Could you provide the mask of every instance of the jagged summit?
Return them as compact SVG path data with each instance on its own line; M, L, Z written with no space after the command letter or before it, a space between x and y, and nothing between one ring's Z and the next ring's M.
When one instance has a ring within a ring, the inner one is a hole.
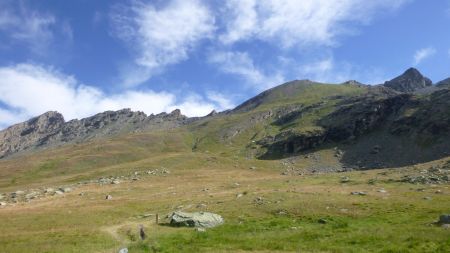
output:
M417 69L413 68L409 68L401 75L391 80L384 83L384 86L400 92L405 92L409 93L424 88L428 87L432 85L432 81L428 78L422 75Z
M17 152L44 146L58 145L70 142L78 142L94 138L116 134L148 130L170 129L187 123L191 119L181 114L181 110L177 109L168 114L164 113L148 116L142 112L135 112L130 109L123 109L116 111L106 111L87 118L70 120L66 122L62 114L55 111L50 111L24 122L11 126L8 128L0 131L0 158Z
M445 79L437 83L436 86L441 87L450 87L450 78L446 78L448 79Z

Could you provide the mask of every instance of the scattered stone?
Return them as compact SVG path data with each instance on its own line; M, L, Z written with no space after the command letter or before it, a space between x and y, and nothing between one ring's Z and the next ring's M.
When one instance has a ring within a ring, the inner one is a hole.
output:
M208 206L206 204L202 203L199 204L195 207L200 208L205 208Z
M240 193L236 195L236 198L240 198L244 196L242 193Z
M0 206L6 206L7 204L8 203L2 202L0 202Z
M120 249L118 253L128 253L128 249L127 248L124 248Z
M403 176L399 181L413 184L446 184L450 183L450 168L449 168L445 166L440 167L436 166L431 166L428 170L422 171L421 170L420 175L415 174L407 175Z
M196 212L190 213L177 211L170 214L170 224L174 226L200 227L203 228L211 228L220 225L224 223L224 219L220 215L212 213L206 212Z
M441 227L448 230L449 228L450 230L450 224L442 224Z
M255 166L252 166L248 169L253 170L257 169L256 168Z
M361 195L362 196L367 195L367 193L362 191L354 191L356 192L351 192L351 195Z
M62 195L65 193L59 190L56 190L54 193L58 195Z
M46 189L45 189L44 193L51 194L52 194L56 191L52 188L48 188Z
M38 192L32 192L25 195L26 200L27 199L32 199L36 198L39 194Z
M426 200L432 200L432 198L428 196L427 196L422 199Z
M377 192L382 193L386 193L388 192L384 189L380 189L378 190L377 191Z
M0 194L0 200L2 200L6 197L4 195Z
M206 229L202 227L199 227L194 230L197 232L201 232L199 233L206 232Z
M347 176L342 176L340 180L341 183L346 183L350 181L350 178Z
M450 224L450 214L444 214L440 216L439 219L438 223L441 224Z
M322 224L326 224L327 222L327 220L322 218L318 220L318 223Z
M107 200L111 200L112 198L112 196L110 195L108 195L104 198Z
M260 196L256 197L258 198L255 198L254 202L259 205L263 204L264 202L264 198Z
M64 193L67 193L72 191L73 190L69 187L63 187L58 189Z
M114 180L110 183L113 184L120 184L120 181L118 180Z
M440 190L436 190L435 193L437 194L441 194L443 192Z

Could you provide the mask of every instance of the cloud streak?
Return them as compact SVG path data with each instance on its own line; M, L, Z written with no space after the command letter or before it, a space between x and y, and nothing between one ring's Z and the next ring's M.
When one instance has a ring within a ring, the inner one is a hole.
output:
M428 48L423 48L416 51L414 55L414 62L413 60L414 65L418 65L423 61L428 58L429 58L435 54L436 53L436 49L432 47L426 47Z
M139 84L149 79L153 74L163 70L167 66L178 63L187 59L190 52L204 39L209 38L213 35L215 28L215 18L207 6L197 0L173 0L162 7L158 8L151 4L140 1L135 1L129 6L120 5L115 7L111 14L112 23L115 36L125 41L134 52L135 59L135 64L140 67L138 79L135 77L136 73L125 72L124 83L127 87Z
M216 65L219 69L221 71L225 73L236 75L242 79L251 87L257 90L261 90L269 88L282 83L285 79L281 73L274 73L270 75L265 73L260 69L258 68L250 57L248 53L244 52L222 51L211 53L209 57L209 62Z
M225 7L226 11L225 20L226 32L220 36L221 41L226 44L230 44L241 41L247 41L253 39L265 41L287 48L295 46L333 46L336 42L336 37L351 32L349 24L357 25L370 22L373 14L381 10L394 10L404 4L408 0L383 0L375 1L353 0L341 0L337 1L321 0L266 0L262 1L252 0L228 0Z
M48 13L44 13L34 10L30 10L27 5L22 2L15 4L10 4L14 2L5 1L5 2L0 3L0 32L3 32L6 36L7 40L2 43L16 45L14 44L24 45L32 52L37 55L45 55L49 46L55 41L55 35L60 35L68 40L72 40L73 34L70 25L66 22L61 22L53 15Z

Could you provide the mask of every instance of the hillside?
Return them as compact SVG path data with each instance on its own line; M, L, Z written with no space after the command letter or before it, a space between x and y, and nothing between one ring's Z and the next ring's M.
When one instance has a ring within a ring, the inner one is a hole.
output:
M444 252L450 251L449 230L433 223L441 214L448 213L450 204L448 185L450 173L450 89L442 82L431 86L427 78L414 69L410 69L401 75L381 85L372 86L350 81L340 84L328 84L304 80L288 82L261 93L233 109L199 118L184 117L179 110L150 116L126 109L115 112L104 112L88 118L66 122L60 113L50 112L0 131L0 231L0 252L117 252L125 246L132 252ZM190 211L207 211L221 214L225 219L224 225L201 232L188 228L170 227L165 216L175 210ZM146 229L147 239L139 240L139 224ZM156 213L161 223L155 224Z

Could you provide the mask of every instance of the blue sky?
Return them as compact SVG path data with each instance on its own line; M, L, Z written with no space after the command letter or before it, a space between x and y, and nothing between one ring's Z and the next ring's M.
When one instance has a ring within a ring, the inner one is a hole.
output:
M58 0L36 1L1 0L0 5L0 129L50 110L60 111L67 120L89 116L102 111L129 108L151 114L180 108L187 116L202 116L214 109L221 111L230 108L266 89L293 79L309 79L323 82L338 83L353 79L369 84L379 84L400 74L411 65L436 82L450 76L450 1L446 0L259 0L156 0L152 1L136 0L124 1L96 0L62 1Z

